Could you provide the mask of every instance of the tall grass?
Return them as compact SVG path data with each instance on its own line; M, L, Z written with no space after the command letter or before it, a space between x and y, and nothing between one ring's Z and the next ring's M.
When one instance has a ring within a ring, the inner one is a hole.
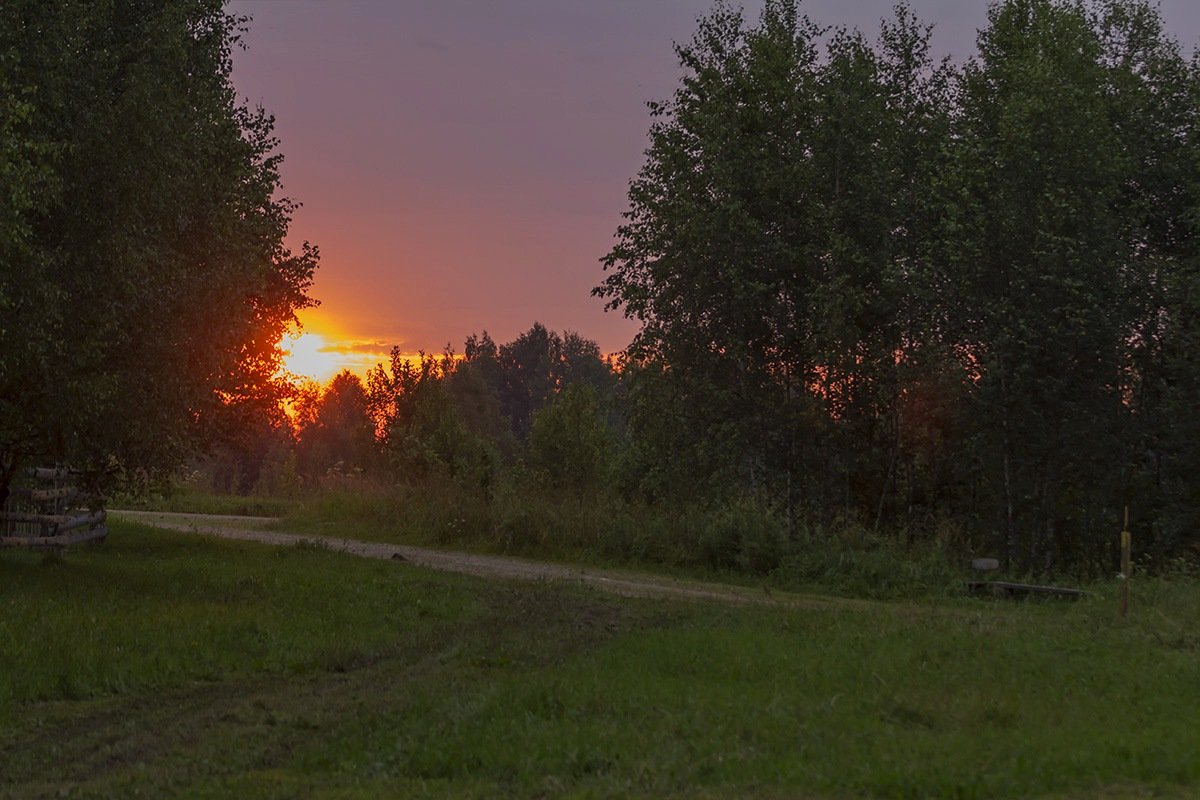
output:
M299 495L219 494L189 485L180 485L133 493L119 493L109 501L110 507L151 511L250 516L282 516L295 510L301 503Z
M972 553L968 538L949 521L933 527L933 533L917 538L900 531L880 531L851 517L820 525L788 520L776 509L752 498L734 496L718 502L649 503L630 500L615 493L554 491L518 468L484 492L444 480L392 484L358 475L333 475L299 496L218 496L187 487L141 499L135 506L149 510L280 516L282 528L311 534L473 550L533 558L682 572L702 577L867 598L914 598L962 594ZM1183 574L1195 572L1196 564L1179 560L1157 570ZM991 575L1041 583L1045 576L1011 575ZM1068 583L1091 582L1088 576L1059 576Z
M961 591L965 556L956 556L946 538L909 543L904 538L874 534L853 520L826 528L802 527L789 533L784 517L761 503L735 498L718 505L684 504L670 506L631 502L614 496L555 494L528 483L510 482L500 485L490 496L460 490L448 483L391 486L360 479L325 488L291 509L281 526L313 534L468 549L546 559L684 571L695 575L759 582L785 589L811 589L863 597L916 597Z

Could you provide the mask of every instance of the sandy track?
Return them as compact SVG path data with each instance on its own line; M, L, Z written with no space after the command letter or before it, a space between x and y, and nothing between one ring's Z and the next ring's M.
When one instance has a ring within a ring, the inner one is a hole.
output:
M730 603L822 607L844 605L846 601L814 597L769 595L765 590L575 567L508 557L483 555L358 540L304 535L264 529L278 522L276 518L113 510L111 516L176 531L283 546L311 545L366 558L392 559L440 571L495 578L582 584L625 597L657 597L720 601Z

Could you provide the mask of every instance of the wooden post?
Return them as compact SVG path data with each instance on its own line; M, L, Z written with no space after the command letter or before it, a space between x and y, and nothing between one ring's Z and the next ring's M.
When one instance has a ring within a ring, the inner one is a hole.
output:
M1127 617L1129 604L1129 581L1131 573L1131 534L1129 530L1129 511L1126 505L1124 527L1120 536L1121 550L1121 565L1120 569L1121 583L1121 590L1120 611L1122 620Z

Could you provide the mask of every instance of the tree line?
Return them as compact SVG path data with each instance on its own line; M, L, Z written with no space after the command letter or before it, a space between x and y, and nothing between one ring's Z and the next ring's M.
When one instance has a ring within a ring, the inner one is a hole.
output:
M619 372L594 342L570 331L561 335L537 323L512 341L498 346L486 332L468 337L462 355L448 347L443 354L408 356L394 349L388 362L376 365L364 379L344 370L323 387L309 379L298 382L286 405L278 405L269 412L248 414L243 425L230 427L221 446L205 467L218 490L271 492L331 483L350 477L388 478L415 484L449 484L462 491L485 496L515 468L533 470L546 485L581 492L607 492L617 454Z
M1078 563L1107 569L1123 506L1131 506L1140 541L1159 557L1200 544L1199 264L1200 68L1166 33L1156 7L1140 0L1002 0L991 5L976 55L961 65L932 59L929 29L902 2L873 41L856 31L821 29L788 0L768 0L756 26L723 4L702 20L693 41L676 48L687 75L671 100L653 104L646 164L630 185L628 209L596 294L643 325L629 352L640 373L629 423L653 464L674 454L665 483L761 493L796 526L846 516L916 538L938 518L952 518L1012 565L1031 570Z
M499 346L486 333L469 337L462 352L408 359L397 352L362 379L343 373L328 386L290 387L279 373L279 338L305 304L318 253L283 246L293 205L279 196L279 157L269 115L238 104L228 76L242 24L215 0L131 0L99 5L13 1L0 7L0 493L20 466L37 460L84 465L97 473L169 468L207 445L209 476L225 489L294 488L362 474L410 486L449 486L482 509L513 487L623 522L632 543L647 526L621 516L630 508L676 522L672 534L684 549L720 519L716 562L770 564L778 546L850 525L911 544L954 530L968 549L1000 555L1015 569L1108 568L1121 510L1129 505L1144 555L1160 561L1200 547L1200 238L1200 64L1167 35L1156 7L1143 0L1001 0L992 5L974 56L961 64L933 59L929 29L901 2L873 39L855 30L825 29L801 14L796 0L767 0L756 23L720 2L677 53L685 76L671 99L650 104L649 145L596 295L642 325L630 347L614 361L578 334L557 334L540 325Z
M671 100L651 104L650 143L596 295L642 324L637 337L617 361L603 359L594 343L537 326L500 347L485 334L468 338L463 354L407 360L396 354L361 381L345 374L301 405L294 451L298 472L311 478L339 465L413 482L446 481L483 497L515 476L544 491L662 510L751 504L793 541L848 524L913 544L952 529L965 548L1001 556L1014 570L1109 569L1122 510L1130 506L1143 556L1158 560L1196 553L1200 522L1200 273L1197 202L1200 185L1200 67L1167 35L1156 7L1140 0L1007 0L993 4L975 56L961 64L932 59L929 28L902 2L872 41L858 31L824 29L802 15L793 0L769 0L753 26L736 10L719 3L677 51L685 76Z

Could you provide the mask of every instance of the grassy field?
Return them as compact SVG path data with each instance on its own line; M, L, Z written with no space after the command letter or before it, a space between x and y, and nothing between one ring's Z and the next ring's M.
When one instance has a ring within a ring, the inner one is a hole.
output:
M1200 587L1183 582L1139 582L1130 621L1118 622L1110 588L1079 603L1000 603L964 600L923 603L849 601L792 609L619 599L571 587L481 581L426 572L401 563L359 560L310 547L284 549L216 541L119 524L102 548L73 550L62 561L16 551L0 553L0 796L402 797L1193 797L1200 791Z

